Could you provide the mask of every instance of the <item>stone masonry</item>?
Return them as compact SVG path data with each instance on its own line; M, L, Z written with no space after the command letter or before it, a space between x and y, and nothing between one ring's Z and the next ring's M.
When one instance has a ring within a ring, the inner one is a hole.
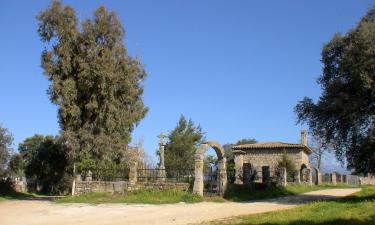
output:
M251 168L252 177L254 182L262 182L264 177L262 176L268 176L272 177L276 175L276 171L279 163L282 159L284 154L287 154L295 164L298 169L295 180L297 183L301 182L312 183L311 174L311 170L309 162L309 155L312 151L307 145L307 136L306 131L301 131L301 144L294 144L278 142L271 142L251 144L237 145L232 148L235 156L236 179L234 183L240 184L248 182L246 177L247 167ZM305 176L300 174L306 174Z

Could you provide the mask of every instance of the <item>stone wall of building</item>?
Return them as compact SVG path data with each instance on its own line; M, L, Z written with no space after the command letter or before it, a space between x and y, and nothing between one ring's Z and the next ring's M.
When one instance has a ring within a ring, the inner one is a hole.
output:
M140 182L134 183L126 181L109 182L107 181L75 181L74 190L74 195L79 195L87 193L93 192L112 193L110 194L119 193L123 193L130 192L135 190L152 189L157 189L161 190L166 189L177 189L185 191L189 189L189 183L174 183L164 182L166 183L160 182Z
M300 155L301 153L301 161L296 163L299 163L299 165L305 164L307 167L309 164L309 158L308 154L304 151L301 150Z
M243 163L250 163L253 170L256 170L257 174L257 181L261 181L262 171L262 166L269 166L270 172L271 177L275 175L275 172L279 163L282 159L284 152L289 156L292 161L294 161L296 168L300 168L302 164L308 165L308 159L307 154L302 151L304 150L298 149L258 149L247 150L243 157Z

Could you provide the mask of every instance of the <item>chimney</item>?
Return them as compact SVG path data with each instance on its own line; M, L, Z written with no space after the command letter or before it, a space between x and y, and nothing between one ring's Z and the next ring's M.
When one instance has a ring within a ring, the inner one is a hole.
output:
M302 145L307 146L307 134L306 130L301 130L301 143Z

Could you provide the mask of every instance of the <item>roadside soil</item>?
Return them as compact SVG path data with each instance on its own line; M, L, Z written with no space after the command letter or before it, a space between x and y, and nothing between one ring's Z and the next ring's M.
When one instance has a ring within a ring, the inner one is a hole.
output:
M134 204L101 204L97 205L85 204L59 204L45 200L12 200L0 202L0 224L3 225L121 225L180 225L196 223L222 219L229 217L282 210L291 208L314 201L331 199L343 197L354 193L360 191L360 188L352 188L350 189L334 189L315 191L299 195L278 198L266 200L240 203L228 202L221 203L205 202L190 204L180 203L176 204L156 205Z

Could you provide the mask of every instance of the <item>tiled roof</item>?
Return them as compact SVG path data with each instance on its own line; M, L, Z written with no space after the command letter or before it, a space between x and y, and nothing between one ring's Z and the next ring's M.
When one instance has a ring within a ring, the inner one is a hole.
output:
M279 149L281 150L287 148L302 148L309 154L312 152L310 148L304 145L300 144L295 144L279 142L266 142L262 143L248 144L236 145L231 148L234 150L238 150L257 149L268 149L272 148L275 149Z

